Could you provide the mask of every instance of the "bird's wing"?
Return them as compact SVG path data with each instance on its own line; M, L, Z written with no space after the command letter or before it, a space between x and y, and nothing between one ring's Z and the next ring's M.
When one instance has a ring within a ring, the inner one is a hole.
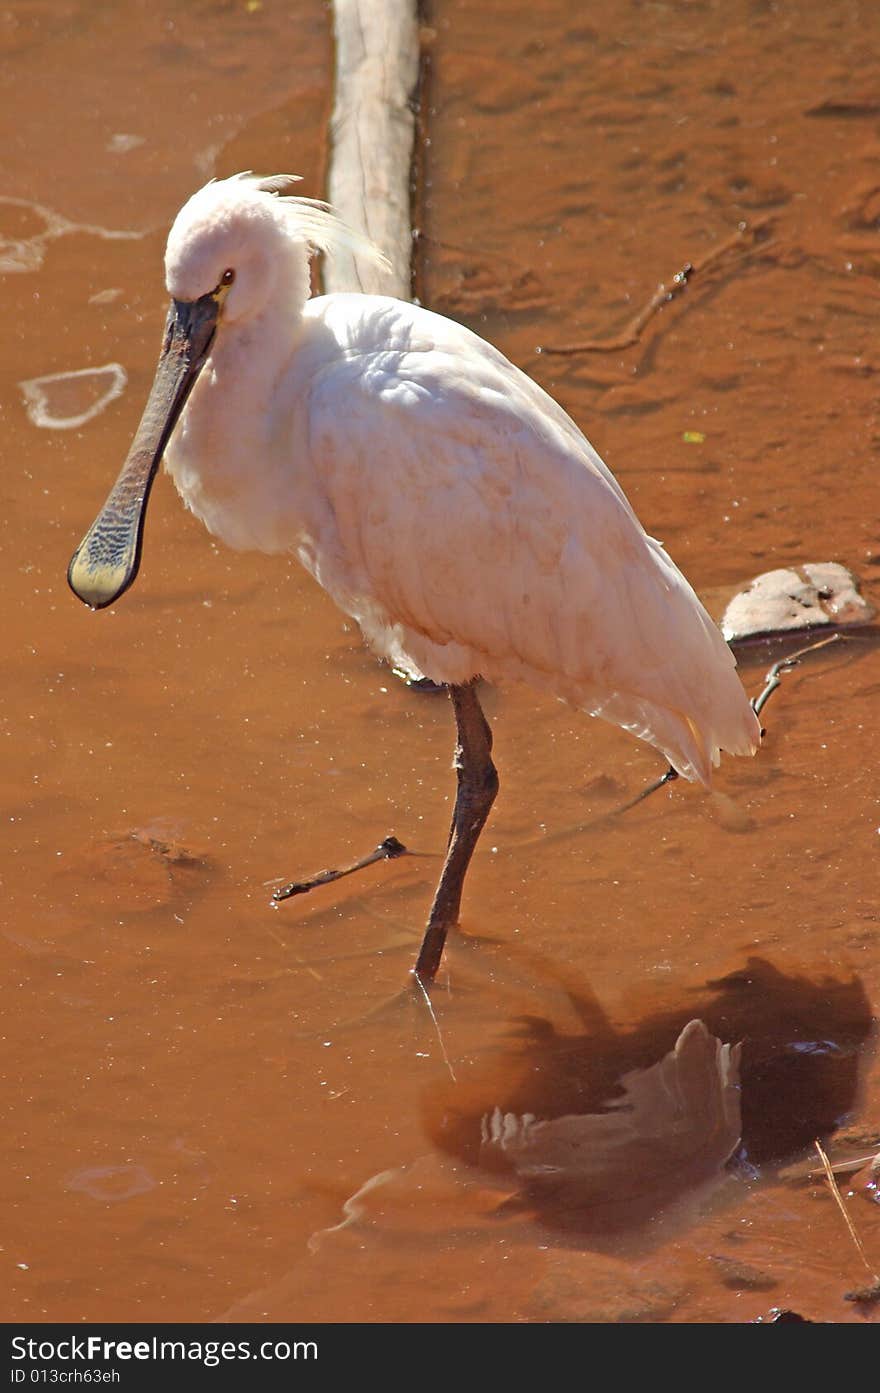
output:
M690 587L659 544L646 535L615 479L561 408L495 350L461 327L406 305L406 335L382 330L383 348L351 350L313 377L309 403L309 438L315 471L327 495L336 533L321 580L359 620L379 650L383 623L403 628L405 650L421 669L438 680L461 681L473 675L525 679L621 725L658 745L682 773L705 780L720 748L744 752L754 747L757 731L726 645Z

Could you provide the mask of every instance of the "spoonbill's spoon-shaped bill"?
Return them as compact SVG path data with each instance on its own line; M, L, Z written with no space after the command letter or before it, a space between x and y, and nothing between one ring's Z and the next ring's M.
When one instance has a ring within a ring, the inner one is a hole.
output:
M107 607L122 595L133 582L139 569L146 508L155 474L171 434L209 352L216 328L221 292L220 288L191 303L173 301L168 313L162 347L154 382L138 429L124 465L98 517L81 542L68 565L68 580L71 588L92 610Z

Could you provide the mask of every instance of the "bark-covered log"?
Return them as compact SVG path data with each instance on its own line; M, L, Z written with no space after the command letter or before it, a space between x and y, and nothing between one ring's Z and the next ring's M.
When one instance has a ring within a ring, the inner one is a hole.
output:
M328 190L329 201L344 220L379 246L391 264L391 273L384 273L348 254L339 256L323 270L325 290L387 293L407 300L410 296L411 268L410 184L415 124L413 101L419 76L419 30L415 0L334 0L334 25L336 45L336 90L331 126L331 151Z

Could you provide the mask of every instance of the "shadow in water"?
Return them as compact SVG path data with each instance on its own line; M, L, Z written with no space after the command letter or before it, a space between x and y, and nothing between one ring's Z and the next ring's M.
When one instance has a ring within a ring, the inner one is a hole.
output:
M502 1173L517 1192L509 1204L527 1209L550 1226L595 1235L653 1234L662 1215L701 1208L718 1188L771 1170L835 1131L857 1104L861 1052L872 1034L872 1011L860 980L784 972L767 961L751 957L743 967L689 994L678 1008L653 1011L630 1029L615 1029L589 991L566 983L565 994L580 1024L579 1033L562 1033L549 1018L519 1017L502 1044L477 1057L455 1085L436 1087L424 1101L424 1122L431 1140L442 1150L480 1168Z

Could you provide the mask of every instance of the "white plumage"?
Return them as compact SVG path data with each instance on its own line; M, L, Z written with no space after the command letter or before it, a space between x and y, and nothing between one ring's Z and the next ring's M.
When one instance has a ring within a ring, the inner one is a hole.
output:
M574 422L545 392L493 347L459 324L402 301L351 294L307 299L309 248L351 240L339 223L301 200L271 197L247 180L209 184L182 209L171 231L166 260L168 289L175 298L193 299L215 285L226 266L237 267L224 322L241 294L243 306L220 330L166 455L166 465L188 507L230 547L293 551L344 611L355 618L378 655L439 682L522 680L616 723L658 747L680 773L706 783L720 752L753 753L759 732L723 637L661 545L646 535L618 484ZM256 256L273 267L273 299L249 298L248 264Z
M495 681L521 680L617 724L655 745L681 774L706 784L721 750L748 755L758 747L759 725L735 672L733 656L693 591L659 543L647 536L615 479L576 425L542 389L469 329L412 304L376 296L340 294L308 299L311 251L363 244L321 204L279 196L285 180L240 176L203 187L179 212L168 239L165 280L179 312L207 305L217 324L164 458L185 504L231 547L295 553L384 659L458 688L479 676Z

